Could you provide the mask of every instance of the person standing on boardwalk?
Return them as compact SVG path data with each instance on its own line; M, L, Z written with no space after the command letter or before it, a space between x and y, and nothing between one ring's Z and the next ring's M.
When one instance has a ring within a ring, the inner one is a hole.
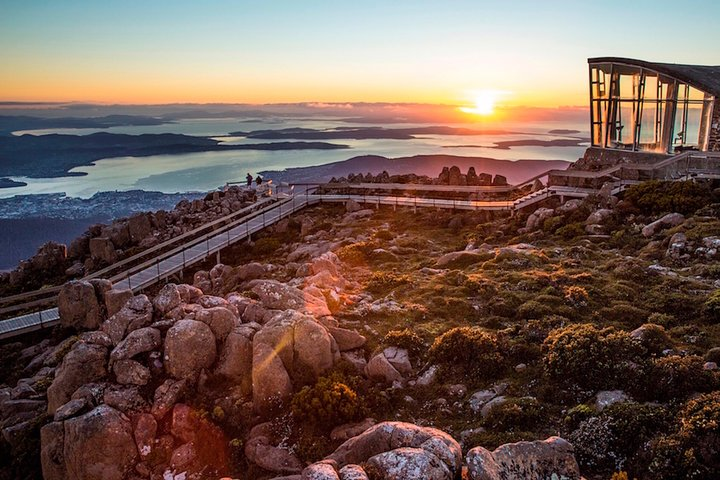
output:
M255 180L257 186L259 186L262 182L262 178L258 175Z
M247 186L247 187L251 187L253 179L250 173L248 172L246 176Z

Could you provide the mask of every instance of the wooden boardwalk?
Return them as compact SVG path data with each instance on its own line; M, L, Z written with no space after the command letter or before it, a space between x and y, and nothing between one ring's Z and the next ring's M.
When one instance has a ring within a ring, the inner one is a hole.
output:
M365 205L378 207L382 205L397 207L426 208L437 208L461 210L503 210L510 211L525 207L553 196L560 195L577 198L585 197L594 190L561 187L556 189L545 189L514 201L470 201L399 196L357 195L313 195L305 194L289 196L280 199L270 206L248 215L238 222L231 224L203 237L184 244L149 261L110 278L115 289L130 289L134 292L138 292L153 285L167 280L187 267L203 261L227 247L248 238L267 227L309 206L324 203L342 203L352 200ZM53 326L59 323L58 308L52 308L0 321L0 339L10 337Z
M495 210L518 211L552 197L571 198L585 198L598 189L563 186L549 186L513 201L479 201L428 198L409 195L311 195L307 188L292 195L279 195L271 201L266 200L185 234L176 240L187 240L177 247L162 253L156 247L137 255L137 260L156 252L158 256L111 276L111 272L129 264L130 258L89 276L93 278L107 277L117 289L130 289L137 292L168 279L173 275L216 254L228 246L249 238L255 233L311 205L322 203L334 203L352 200L365 205L422 208L438 208L460 210ZM549 170L521 184L498 189L516 188L536 179L550 175L590 179L606 177L627 170L652 172L661 171L664 178L678 180L693 178L718 178L720 154L705 152L686 152L650 165L618 165L595 172ZM59 322L58 308L51 308L26 314L0 321L0 339L6 338L55 325ZM430 191L471 190L484 191L497 190L499 187L461 187L438 185L360 184L359 187L375 190ZM615 180L613 194L638 181L633 180ZM19 295L13 297L31 297L35 294L43 295L43 290ZM41 300L28 303L25 307L43 304ZM45 293L55 294L60 287L54 287ZM660 170L670 166L679 168L669 171ZM202 235L202 228L212 231Z

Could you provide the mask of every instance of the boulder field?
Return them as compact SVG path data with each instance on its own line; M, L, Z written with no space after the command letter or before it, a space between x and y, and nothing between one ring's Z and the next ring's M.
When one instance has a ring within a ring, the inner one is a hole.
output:
M59 304L62 326L77 333L53 347L47 342L27 353L29 377L1 392L0 405L6 439L44 419L40 432L40 455L44 479L156 479L219 478L227 474L235 443L215 420L225 412L214 408L210 414L201 406L210 398L238 410L255 425L244 438L241 450L254 471L266 472L260 478L311 479L455 479L465 468L468 478L480 480L515 478L520 471L524 478L580 478L571 444L559 438L506 445L492 452L476 446L464 457L460 444L442 430L403 422L376 422L370 419L334 428L331 438L344 443L322 461L306 465L286 443L276 424L296 393L345 359L363 376L388 385L425 377L404 347L386 347L367 357L364 336L353 329L341 327L331 314L336 303L351 302L353 284L342 276L343 265L334 253L325 251L297 268L302 275L286 283L267 277L271 268L256 263L233 268L221 264L195 275L193 285L167 283L153 296L114 289L107 281L70 281L62 287ZM40 383L47 383L44 395Z

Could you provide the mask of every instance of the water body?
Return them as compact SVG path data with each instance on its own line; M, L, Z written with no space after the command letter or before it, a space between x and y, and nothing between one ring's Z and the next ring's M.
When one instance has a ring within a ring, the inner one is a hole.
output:
M344 150L308 150L207 152L139 157L121 157L99 160L94 165L74 168L71 173L81 172L87 175L80 177L41 178L11 177L28 185L23 187L0 189L0 199L22 194L52 193L63 192L70 196L86 198L100 191L141 189L171 193L214 189L230 181L243 181L248 172L254 175L263 170L280 170L291 167L310 166L345 160L354 156L371 154L389 157L398 157L422 154L439 154L486 157L509 160L530 159L575 161L582 156L586 146L560 147L525 146L502 150L492 148L494 142L512 140L535 139L549 140L587 136L585 125L561 123L539 124L508 124L498 128L523 134L462 136L440 135L425 135L409 140L372 139L368 140L332 140L352 147ZM151 133L175 133L213 137L232 144L253 143L265 143L269 141L227 136L229 132L296 127L320 129L325 128L355 126L332 118L312 119L294 118L247 119L227 118L184 120L163 125L114 127L106 129L52 129L14 132L20 134L44 135L53 133L83 135L99 132L134 134ZM548 130L566 128L580 130L582 134L565 136L549 135ZM389 125L376 125L391 128L426 126L414 124L393 124ZM458 127L477 128L476 124L458 125Z

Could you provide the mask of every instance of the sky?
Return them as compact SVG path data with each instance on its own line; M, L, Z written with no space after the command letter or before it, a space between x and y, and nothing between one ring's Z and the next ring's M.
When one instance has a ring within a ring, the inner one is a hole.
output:
M549 107L587 104L587 57L618 56L676 63L720 65L720 1L611 0L595 1L510 0L500 1L470 0L232 0L143 0L0 0L0 101L70 101L116 103L154 103L409 102L474 106L478 92L492 92L500 105Z

